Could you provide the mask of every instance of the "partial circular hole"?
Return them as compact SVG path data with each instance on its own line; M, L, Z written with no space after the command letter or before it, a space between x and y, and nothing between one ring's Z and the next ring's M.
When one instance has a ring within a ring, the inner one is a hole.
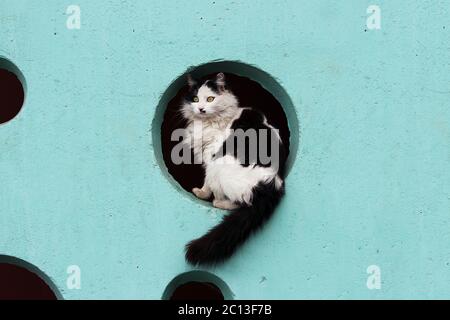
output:
M11 62L3 58L0 58L0 125L10 121L18 115L24 103L25 96L25 92L23 83L24 79L19 69Z
M173 279L167 287L163 295L163 300L210 300L214 301L229 300L233 298L233 294L225 282L216 276L210 273L201 271L194 271L182 274Z
M254 67L238 62L225 61L212 63L193 68L177 79L167 90L163 96L158 107L156 116L153 123L153 139L154 149L161 168L186 191L191 192L192 188L203 186L204 170L201 164L174 164L171 158L172 149L180 142L171 140L172 133L177 129L186 127L186 123L180 114L181 103L188 90L186 78L188 73L199 79L211 78L219 72L225 72L227 84L233 93L237 96L242 107L252 107L263 112L270 123L280 130L280 135L290 155L285 166L285 175L290 171L298 146L298 126L296 113L291 100L282 87L268 74Z
M56 288L51 282L49 278L34 266L22 260L7 256L0 256L0 300L59 300L61 297Z

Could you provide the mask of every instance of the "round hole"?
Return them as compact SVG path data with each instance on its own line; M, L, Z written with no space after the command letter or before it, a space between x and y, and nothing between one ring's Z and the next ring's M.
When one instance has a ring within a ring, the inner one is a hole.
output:
M34 266L22 260L7 256L0 256L0 300L56 300L61 298L61 297L56 288L51 282L49 278Z
M22 108L25 99L24 80L23 76L18 68L10 61L0 57L0 125L8 122L17 116Z
M186 127L186 123L179 113L182 100L188 89L186 78L188 73L199 80L209 78L220 72L225 72L227 84L239 100L241 106L246 107L250 106L263 112L271 124L280 130L280 135L289 153L284 172L285 177L292 166L297 151L299 134L297 117L291 99L277 81L268 74L254 67L240 62L223 61L215 62L192 68L182 75L167 89L159 103L152 128L154 149L160 166L171 181L190 193L192 188L202 186L204 177L203 167L198 164L185 164L175 165L171 159L172 149L180 142L171 140L172 133L177 129Z
M210 273L202 271L194 271L182 274L173 279L167 287L163 295L163 300L212 300L214 301L229 300L233 298L233 294L225 282L216 276Z

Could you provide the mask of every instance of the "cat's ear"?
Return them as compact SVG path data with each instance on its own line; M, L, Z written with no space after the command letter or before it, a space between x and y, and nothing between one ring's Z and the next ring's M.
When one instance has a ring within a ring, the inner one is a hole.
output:
M187 82L190 88L191 86L191 88L194 87L196 85L196 81L192 78L191 74L188 74L187 77Z
M225 79L225 74L221 72L222 73L218 73L216 77L216 83L220 92L225 91L226 80Z

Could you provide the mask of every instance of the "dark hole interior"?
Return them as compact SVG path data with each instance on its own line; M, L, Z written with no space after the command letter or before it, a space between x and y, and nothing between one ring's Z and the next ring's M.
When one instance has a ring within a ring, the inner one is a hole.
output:
M180 286L176 288L174 292L170 298L170 300L207 300L220 301L225 299L221 291L218 287L211 283L205 282L190 282Z
M57 300L57 297L47 284L36 274L24 268L15 265L4 263L0 263L0 300Z
M24 101L24 90L21 82L15 74L5 69L0 69L0 124L5 123L13 119L20 111L23 105Z
M183 188L189 192L195 187L202 187L204 178L204 171L201 165L197 164L187 164L175 165L171 160L171 150L180 142L176 141L171 141L172 132L177 129L186 127L186 123L180 113L180 109L182 101L188 90L187 83L168 104L165 112L161 130L161 142L163 158L169 172L172 176ZM269 123L279 130L281 138L287 150L289 151L290 135L287 118L282 106L275 98L272 94L265 89L258 83L246 77L239 76L225 72L227 85L239 100L241 107L251 107L259 110L264 113ZM204 76L204 79L215 77L215 74Z

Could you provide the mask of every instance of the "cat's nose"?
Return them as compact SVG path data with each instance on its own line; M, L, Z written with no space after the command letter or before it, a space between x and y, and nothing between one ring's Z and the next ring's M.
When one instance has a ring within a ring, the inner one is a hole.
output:
M200 113L206 113L206 110L203 108L199 108Z

